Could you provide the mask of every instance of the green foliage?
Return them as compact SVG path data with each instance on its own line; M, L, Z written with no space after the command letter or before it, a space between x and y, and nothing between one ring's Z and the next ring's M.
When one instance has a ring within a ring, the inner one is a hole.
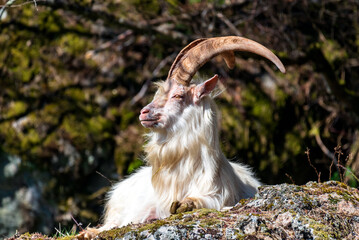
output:
M76 56L77 55L84 54L88 49L92 49L93 47L88 41L77 35L72 33L67 33L69 34L62 35L60 39L58 41L59 46L65 53Z
M303 144L299 135L300 134L291 133L289 133L285 135L285 147L288 151L293 153L293 155L297 156L301 154L303 151L303 147L302 149Z
M6 113L4 117L8 118L15 117L22 114L26 111L28 107L26 103L22 101L15 101L8 104L10 105L9 108Z
M58 228L56 228L56 234L52 237L61 240L73 239L78 233L76 230L76 228L66 229L68 228L62 228L60 224Z
M323 52L327 60L334 66L337 61L341 61L341 62L345 61L348 57L348 55L344 49L335 41L331 40L328 40L324 41L321 47L323 50Z
M53 11L46 11L40 13L38 18L38 22L42 24L39 25L39 29L42 31L45 31L54 34L60 32L63 27L63 20L62 18L57 12ZM33 13L33 9L29 9L26 11L30 11L32 12L28 14L24 13L28 16L27 17L31 18L34 17Z
M359 181L358 177L354 174L352 169L349 167L347 167L344 171L344 173L340 173L337 171L334 172L331 178L331 180L340 181L342 181L342 178L345 178L348 185L349 186L355 188L357 188L359 185ZM342 177L340 176L341 174L342 176Z
M130 164L127 170L127 174L129 174L134 173L132 172L138 168L143 165L143 161L142 161L138 159L134 161L130 163Z

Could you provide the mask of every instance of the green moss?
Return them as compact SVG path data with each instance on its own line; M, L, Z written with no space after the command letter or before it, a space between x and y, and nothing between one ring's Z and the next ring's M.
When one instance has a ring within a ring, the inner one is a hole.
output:
M266 204L265 210L267 211L272 209L274 205L275 204L271 203L267 205Z
M78 55L82 53L86 53L84 52L91 48L93 47L89 44L89 42L82 38L77 35L70 33L69 33L62 36L59 41L59 46L67 53L71 55Z
M60 107L59 104L51 103L49 104L47 104L39 113L37 117L41 119L46 123L52 125L53 125L57 124L59 120L59 116L64 109L61 109L61 105Z
M269 100L255 92L257 90L250 88L243 90L242 94L243 100L243 105L251 108L251 114L255 117L259 118L260 119L266 123L270 123L272 119L273 111L273 109L269 101Z
M339 202L340 202L340 200L336 198L334 198L330 195L328 199L331 203L335 205Z
M175 214L171 215L168 219L171 221L179 220L183 219L183 213L178 213L180 214Z
M334 237L332 231L331 233L329 226L321 223L317 220L310 219L304 222L309 222L309 228L312 229L313 233L316 239L330 239Z
M222 120L221 125L223 128L223 132L228 133L222 137L223 141L222 148L229 156L233 156L237 153L234 149L247 149L250 145L250 141L249 128L251 124L250 122L245 120L237 107L229 104L223 104L221 107ZM225 141L232 138L233 139L241 139L241 141L233 141L229 143Z
M320 185L318 185L318 190L316 194L329 193L336 193L342 199L334 199L332 196L330 200L331 202L345 200L345 201L349 201L356 204L357 201L359 201L359 199L353 195L349 192L349 187L345 184L341 182L333 181L329 182L327 182Z
M108 231L104 231L99 234L98 237L106 239L114 239L119 238L125 235L126 233L131 231L133 229L129 226L125 226L125 227L113 229Z
M88 129L86 124L85 124L83 119L78 119L78 117L74 115L66 115L63 121L61 128L67 132L71 138L73 142L77 145L86 145L87 143L87 137Z
M300 136L292 132L290 132L285 135L285 146L288 151L294 153L292 154L297 155L303 152L302 145L303 145Z
M323 51L323 53L327 60L333 65L334 65L335 61L344 61L347 57L348 59L348 55L346 52L336 41L332 40L328 40L324 41L321 47Z
M147 0L145 5L144 3L143 5L143 1L139 0L132 0L128 1L131 2L135 7L143 16L143 17L148 18L152 17L157 16L158 13L160 9L160 2L156 0Z
M14 64L14 66L10 68L10 71L14 74L15 78L20 79L21 81L26 83L30 81L33 75L33 69L29 68L30 60L28 59L30 59L27 53L29 51L22 51L25 50L21 48L17 49L13 48L9 51L11 51L11 59Z
M76 101L82 102L82 101L86 100L85 96L85 92L81 89L77 89L69 88L71 89L67 89L64 93L65 96L67 96Z
M9 108L6 112L6 117L9 118L16 116L23 113L27 110L28 104L22 101L13 101L12 103L11 101Z
M199 218L201 218L207 216L209 214L213 213L217 214L220 212L214 209L200 208L202 209L195 210L195 212Z
M146 231L147 230L151 233L153 234L158 229L162 226L167 224L169 223L165 220L159 219L161 220L158 220L152 223L148 224L145 225L139 228L138 227L138 232Z
M25 233L20 236L27 237L31 237L33 235L28 232Z
M35 129L31 128L27 131L27 133L26 134L22 134L20 140L21 138L21 148L25 150L28 149L29 149L35 145L36 145L41 142L39 141L41 140L39 135L37 131Z
M48 32L55 33L60 32L63 27L63 20L59 14L55 11L41 11L39 15L39 20L38 20L40 24L39 27L40 30Z
M108 111L109 116L111 116L113 118L121 117L121 113L118 108L119 107L109 107L107 111Z
M253 116L257 117L261 119L265 119L270 120L273 114L273 112L270 103L266 101L258 101L256 105L253 106L252 111Z
M288 58L288 52L286 51L276 51L276 55L281 59L284 58Z
M44 240L53 239L51 238L46 235L41 234L37 233L31 234L28 232L26 233L25 233L16 238L17 239L23 239L28 240L26 239L37 240Z
M339 181L335 182L335 184L339 187L346 189L350 188L344 183L342 182L337 182Z
M4 143L2 147L6 148L8 152L15 154L18 154L20 147L20 142L19 135L12 126L11 122L4 122L0 124L0 132L1 136L5 139Z
M63 237L57 238L57 240L72 240L76 237L74 236L67 236Z
M129 124L135 122L133 121L137 120L137 116L133 111L133 110L128 107L130 106L124 105L123 106L120 111L121 120L120 125L120 129L123 130L127 128Z
M92 117L88 120L88 124L89 130L90 132L97 135L101 135L104 138L110 137L111 135L111 131L113 127L113 123L111 121L104 117L100 115Z
M246 204L248 201L248 199L241 199L238 203L242 206Z
M214 217L210 218L207 218L200 221L199 226L202 226L200 227L205 228L214 227L214 225L220 225L221 221L218 219Z
M288 98L288 95L281 89L277 88L275 91L275 95L276 105L278 108L283 107L285 106L287 98Z

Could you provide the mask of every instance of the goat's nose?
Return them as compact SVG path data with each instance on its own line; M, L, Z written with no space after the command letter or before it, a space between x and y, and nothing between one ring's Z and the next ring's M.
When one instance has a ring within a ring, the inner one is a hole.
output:
M148 107L144 107L140 112L141 114L145 114L151 111L150 110Z

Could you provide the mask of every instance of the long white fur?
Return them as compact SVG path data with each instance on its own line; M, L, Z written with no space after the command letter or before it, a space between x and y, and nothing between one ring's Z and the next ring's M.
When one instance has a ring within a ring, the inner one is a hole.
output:
M152 132L147 135L149 142L145 145L147 167L143 167L126 179L115 185L109 195L104 218L104 224L100 231L122 226L132 223L141 223L154 218L164 218L169 216L171 204L175 201L181 201L189 197L197 200L197 208L210 208L219 210L227 206L232 206L243 198L253 197L260 183L246 166L236 163L229 162L223 154L220 148L217 121L217 109L211 97L205 97L199 105L193 104L186 106L181 117L171 116L171 123L168 128Z

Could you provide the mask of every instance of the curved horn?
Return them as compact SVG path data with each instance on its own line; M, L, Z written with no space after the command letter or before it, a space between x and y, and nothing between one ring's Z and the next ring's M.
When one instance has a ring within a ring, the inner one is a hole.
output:
M264 46L252 40L246 38L234 36L230 36L226 37L222 37L203 39L198 39L192 42L188 45L179 53L171 67L168 75L167 80L173 80L182 85L188 86L192 78L201 66L217 55L221 55L229 68L234 68L235 62L234 51L245 51L254 53L262 56L273 62L278 67L281 72L285 73L285 68L277 56Z

